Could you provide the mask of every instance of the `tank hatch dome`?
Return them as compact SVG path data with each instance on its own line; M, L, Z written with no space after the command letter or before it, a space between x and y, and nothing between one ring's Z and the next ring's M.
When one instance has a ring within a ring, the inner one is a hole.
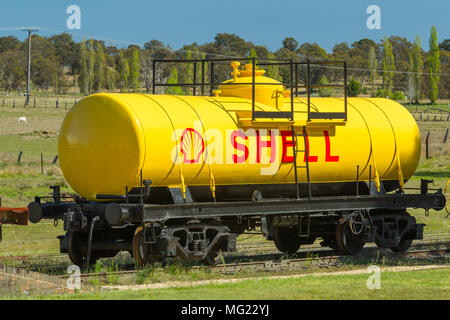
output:
M279 108L283 105L284 96L285 97L289 96L290 92L283 87L282 83L274 79L264 76L266 70L259 69L255 69L255 102L274 107ZM218 88L221 96L237 97L252 100L252 81L253 69L252 64L245 64L244 69L239 69L240 63L235 61L231 63L233 70L231 74L233 78L222 83Z

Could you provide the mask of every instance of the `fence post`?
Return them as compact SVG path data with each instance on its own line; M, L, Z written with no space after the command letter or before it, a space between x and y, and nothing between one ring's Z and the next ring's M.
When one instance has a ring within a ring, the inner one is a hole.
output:
M2 105L2 109L4 106L5 102L5 98L3 98Z
M15 98L13 100L13 107L14 109L16 105Z
M449 128L447 128L446 131L443 141L444 144L447 140L448 135L449 131Z
M57 98L56 103L56 108L59 108L59 101Z
M426 159L429 159L429 142L430 132L428 132L426 138Z
M36 108L36 99L34 97L34 108Z
M17 162L20 163L23 152L24 151L20 151L18 157Z
M40 156L41 158L41 174L45 173L44 172L43 167L43 156L42 152Z

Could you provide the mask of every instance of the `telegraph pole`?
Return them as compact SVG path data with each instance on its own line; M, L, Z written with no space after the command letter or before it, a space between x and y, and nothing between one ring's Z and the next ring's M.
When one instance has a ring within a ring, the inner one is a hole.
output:
M31 33L35 31L39 31L39 28L35 27L24 27L23 26L22 31L27 31L28 33L28 58L27 77L27 96L25 105L27 105L29 104L30 92L30 79L31 59Z

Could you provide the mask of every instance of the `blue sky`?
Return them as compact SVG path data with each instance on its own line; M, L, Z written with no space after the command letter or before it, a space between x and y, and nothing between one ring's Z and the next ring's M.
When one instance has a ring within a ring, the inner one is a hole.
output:
M24 26L37 26L42 27L40 34L45 36L66 31L72 34L75 41L91 37L124 41L110 43L119 46L126 46L130 44L141 44L152 39L157 39L177 49L184 44L212 42L216 34L223 32L234 33L259 45L266 45L271 51L281 47L281 40L288 36L296 38L298 42L316 42L330 52L334 44L341 42L351 43L362 38L368 38L378 41L385 36L398 35L413 40L417 34L422 37L423 48L427 51L430 27L436 25L439 41L450 37L450 0L320 0L312 1L294 0L272 1L260 0L221 0L166 0L162 1L146 0L69 0L42 0L38 1L22 0L7 1L3 0L0 6L0 36L14 35L23 40L25 33L19 30L9 29ZM66 26L67 15L66 8L73 3L81 8L81 30L68 30ZM374 4L381 8L381 30L370 30L366 27L367 7Z

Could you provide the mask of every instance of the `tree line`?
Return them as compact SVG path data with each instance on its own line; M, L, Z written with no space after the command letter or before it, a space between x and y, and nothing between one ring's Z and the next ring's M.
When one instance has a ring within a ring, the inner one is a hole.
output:
M248 57L253 57L257 59L324 60L347 60L349 80L347 89L350 97L363 93L373 96L388 97L401 100L405 96L417 103L424 99L428 99L434 103L438 98L450 99L450 39L445 39L439 43L435 26L430 29L429 48L427 52L422 49L422 40L418 35L413 42L398 36L385 37L378 42L368 39L362 39L351 44L343 42L335 45L330 53L315 43L300 43L292 37L288 37L281 41L281 47L273 52L264 47L243 39L236 34L220 33L215 36L214 41L203 44L192 43L176 50L158 40L147 41L143 47L131 45L126 48L121 48L93 39L75 42L68 33L44 37L36 34L32 35L32 47L31 78L33 91L51 91L56 93L79 92L85 94L106 91L137 92L151 92L153 75L152 59L190 59ZM27 57L27 40L21 41L13 36L0 37L0 88L7 92L24 90L26 83ZM166 63L157 68L155 77L159 83L192 83L194 79L193 64L176 64ZM318 65L311 68L311 83L329 84L343 82L343 71L334 66L326 65ZM286 83L290 82L290 69L284 66L267 66L266 75ZM154 88L157 93L191 94L193 88L172 86ZM230 66L220 63L215 70L215 83L230 78ZM333 89L324 86L315 93L321 96L329 96L334 94ZM299 83L305 80L305 70L299 70ZM200 81L200 68L197 67L196 82ZM208 70L205 70L205 81L210 82Z

